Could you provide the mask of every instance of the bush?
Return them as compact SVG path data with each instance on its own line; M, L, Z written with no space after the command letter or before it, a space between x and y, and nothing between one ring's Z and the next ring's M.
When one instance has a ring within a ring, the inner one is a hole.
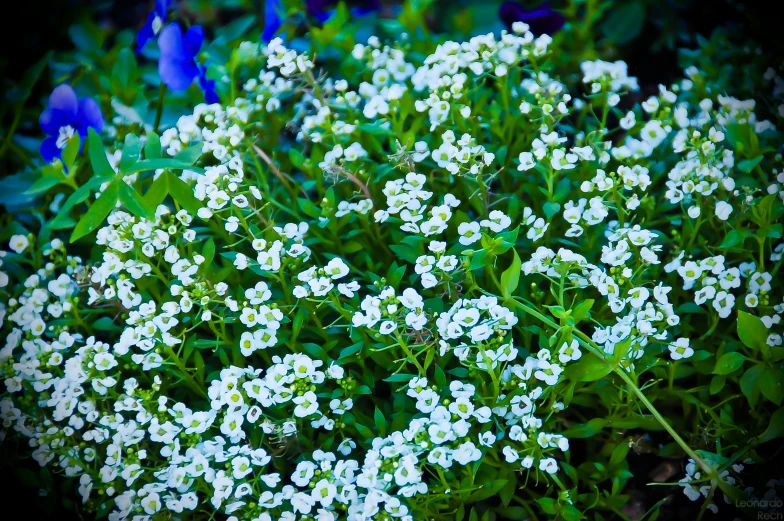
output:
M684 78L645 97L623 61L582 60L579 71L558 50L569 43L570 25L554 39L518 21L511 30L460 40L332 41L324 58L277 38L261 44L225 36L206 67L199 54L204 33L174 21L141 46L158 46L160 90L147 118L144 70L122 42L103 59L114 64L95 94L57 86L41 119L43 165L25 194L37 199L18 210L0 276L0 317L6 339L0 357L5 390L0 405L7 436L24 440L41 469L33 481L47 483L55 472L78 482L72 498L94 517L125 519L404 519L640 519L629 511L634 455L652 453L675 469L659 477L705 511L729 513L777 501L778 476L769 443L784 433L781 316L784 304L776 276L784 261L781 139L783 81L774 70L758 70L764 57L728 45L723 32L682 56ZM314 29L314 49L339 32L347 12L341 8L322 29ZM748 75L726 74L717 55L750 69ZM187 112L188 98L207 98ZM654 519L662 503L647 505Z

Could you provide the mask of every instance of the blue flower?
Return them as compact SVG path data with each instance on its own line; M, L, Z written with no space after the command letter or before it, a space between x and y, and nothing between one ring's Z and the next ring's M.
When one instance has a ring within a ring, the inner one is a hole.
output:
M167 12L170 4L170 0L156 0L155 9L149 14L146 22L137 35L137 53L140 53L148 42L156 36L165 24Z
M266 43L271 42L282 25L282 18L283 8L281 0L266 0L264 10L264 29L262 33L262 41Z
M531 32L536 35L546 34L551 35L555 33L563 27L565 20L563 16L550 8L550 3L546 2L533 9L527 9L521 4L514 2L504 2L500 8L499 15L503 22L511 29L513 22L523 22L528 25Z
M82 144L86 141L88 127L100 133L103 128L104 122L100 107L94 99L88 98L77 99L76 93L68 84L62 84L55 88L49 98L49 107L42 112L39 119L40 126L48 136L41 144L40 151L44 160L49 163L55 158L61 157L62 151L74 134L78 134Z
M338 0L306 0L307 8L308 13L320 23L324 23L333 15L335 10L331 8L338 4ZM381 10L382 6L381 0L361 0L353 3L357 5L350 9L352 16L359 17L367 15Z
M174 23L161 30L158 43L160 51L159 68L159 74L163 82L175 92L186 90L196 79L203 92L208 103L218 102L218 98L215 88L215 82L206 78L206 68L195 60L204 41L204 32L202 26L192 26L184 35L178 23Z
M197 79L200 88L203 91L206 103L211 104L219 102L219 98L217 93L215 81L211 80L206 77L206 67L199 65L199 75Z

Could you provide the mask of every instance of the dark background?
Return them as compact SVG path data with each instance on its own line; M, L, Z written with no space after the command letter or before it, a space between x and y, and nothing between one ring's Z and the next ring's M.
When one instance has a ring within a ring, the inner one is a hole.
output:
M655 49L653 44L667 28L677 27L679 33L709 35L716 27L742 25L746 34L754 38L771 57L784 57L784 30L783 24L784 1L759 1L743 2L741 11L736 0L662 0L649 9L649 18L639 36L624 48L620 58L628 62L630 75L637 76L642 84L668 83L679 76L675 50ZM133 0L106 1L96 0L4 0L0 14L0 91L4 92L17 81L25 70L44 56L48 50L65 51L74 48L67 31L70 26L82 19L92 18L102 25L136 29L142 24L153 3ZM70 521L91 519L89 515L83 518L76 512L63 511L58 499L39 496L38 490L24 485L13 468L0 467L0 498L4 507L0 519L18 519ZM674 502L659 519L692 520L697 516L693 506L677 488L673 496ZM650 469L656 463L630 453L630 464L639 468L630 487L644 489ZM45 80L36 85L34 96L45 97L52 88ZM0 443L0 452L13 451L12 442ZM27 460L21 464L37 473L37 463ZM725 510L717 515L706 513L706 519L724 519ZM64 491L63 496L75 498L74 492ZM225 13L221 18L231 19L232 13ZM672 493L671 489L660 493ZM554 8L560 3L553 1Z

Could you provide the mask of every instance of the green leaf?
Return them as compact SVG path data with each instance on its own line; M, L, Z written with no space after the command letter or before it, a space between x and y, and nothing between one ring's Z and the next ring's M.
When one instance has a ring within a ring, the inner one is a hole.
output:
M156 133L149 131L146 136L147 138L144 150L145 159L157 159L161 158L161 146L160 137Z
M644 25L646 16L646 11L644 5L640 2L635 1L614 5L606 19L600 28L606 38L615 44L623 44L631 41L639 35Z
M114 181L109 186L93 204L77 223L70 238L71 243L92 232L98 228L115 207L120 191L120 182Z
M140 196L136 190L124 182L120 182L119 198L124 207L135 216L153 221L155 220L155 208L150 205L145 199Z
M36 195L44 193L59 183L61 179L53 176L43 176L38 179L32 186L23 192L24 194L29 195Z
M742 391L753 408L759 399L760 389L758 381L764 370L764 364L758 364L746 370L739 383Z
M556 514L558 510L558 503L553 498L542 497L536 500L539 504L544 512L547 514L552 515Z
M759 387L763 396L778 406L780 406L784 397L784 373L779 368L772 366L766 366L762 372L759 379Z
M360 131L368 134L377 135L392 135L395 133L390 129L381 127L381 126L369 123L363 123L357 127Z
M724 354L721 358L717 360L716 364L713 370L713 374L720 375L725 375L733 372L742 367L743 364L746 359L741 353L735 352L730 352Z
M304 155L298 150L294 148L290 148L288 152L289 158L293 166L298 169L302 170L305 164L306 159Z
M763 157L764 156L760 155L752 159L747 159L737 162L737 168L742 171L748 174L762 161Z
M362 348L364 344L361 341L347 347L342 350L339 356L339 361L350 357L359 352Z
M768 331L761 319L744 311L738 311L737 328L738 335L743 344L753 350L767 353L769 347L767 344Z
M146 171L161 169L179 169L177 170L188 169L191 165L191 163L186 163L176 159L169 159L164 158L160 159L147 159L141 160L123 171L124 174L129 174Z
M88 182L81 186L70 195L63 204L58 214L58 217L64 217L70 212L72 208L78 204L87 200L92 190L96 190L105 182L111 181L112 178L102 177L93 177Z
M771 419L767 428L762 434L758 436L758 443L763 443L784 436L784 409L778 409L772 414Z
M742 246L745 240L752 235L748 230L742 230L734 229L727 233L727 234L722 242L719 246L720 249L730 248L739 244Z
M718 375L713 377L710 384L709 389L710 394L713 395L718 394L723 388L725 384L726 380L726 376L722 375Z
M577 362L569 364L565 370L565 376L572 381L577 382L589 382L598 380L609 374L612 370L609 363L600 359L595 355L589 352L584 352L581 358Z
M576 324L580 322L590 315L590 311L593 306L595 302L594 299L586 299L575 306L572 311L572 316Z
M554 306L546 306L552 315L557 318L561 319L566 317L567 315L567 311L561 306L556 305Z
M386 436L386 421L383 414L377 406L374 413L374 423L377 431L377 435L382 437Z
M122 48L119 53L116 60L112 68L112 78L116 80L123 89L128 90L132 85L132 80L136 77L137 65L134 53L128 48Z
M569 438L586 438L591 437L600 432L609 422L603 418L595 418L583 425L578 425L563 432L563 435Z
M204 265L209 266L212 262L215 256L216 250L215 244L214 242L214 238L210 237L206 242L202 251L202 254L205 258Z
M95 176L102 177L114 176L115 172L108 159L99 135L91 127L88 131L88 154L93 171Z
M357 422L354 425L357 431L364 439L371 440L375 438L376 436L371 429Z
M192 165L201 157L202 153L202 145L197 144L189 147L181 151L175 155L174 159L188 165Z
M100 28L91 21L70 26L68 32L71 39L74 44L79 50L88 55L94 54L100 50L104 39Z
M38 477L35 472L29 469L22 467L17 467L16 470L16 475L19 480L25 487L32 488L39 488L40 486Z
M120 170L124 172L138 161L141 155L142 148L142 144L139 138L132 134L128 134L125 139L124 145L122 151L122 155L120 163Z
M73 170L77 156L78 156L81 145L81 139L78 133L75 133L73 137L69 139L67 144L62 153L62 160L68 171Z
M472 257L469 266L469 270L474 271L482 268L488 263L488 259L492 259L492 256L489 256L487 250L482 249L475 252Z
M544 202L543 209L544 213L548 219L552 218L559 211L561 207L560 203L554 202Z
M494 480L488 482L482 483L482 487L471 494L466 500L466 504L475 503L487 499L494 496L507 484L508 480L504 479Z
M193 195L193 191L191 187L171 172L167 172L166 175L170 194L175 201L191 215L195 215L202 206L201 202Z
M511 299L512 295L517 288L519 284L522 263L516 251L512 249L513 253L513 259L511 264L508 269L503 272L501 276L501 288L503 297L508 300Z

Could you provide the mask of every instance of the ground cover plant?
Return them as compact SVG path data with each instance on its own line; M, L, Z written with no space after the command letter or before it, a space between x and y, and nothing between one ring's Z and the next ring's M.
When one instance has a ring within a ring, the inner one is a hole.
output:
M678 80L644 85L601 44L616 37L612 23L631 23L632 11L613 22L613 3L575 2L562 9L505 4L499 13L507 28L471 34L458 23L448 34L428 31L428 3L406 2L391 18L380 4L265 3L262 15L246 15L218 28L194 24L185 6L160 1L139 30L111 34L87 23L71 31L78 51L44 57L12 91L18 111L0 146L22 166L5 177L0 284L0 411L3 457L52 511L71 510L87 520L340 520L729 519L779 515L782 479L777 446L784 431L783 294L778 275L784 260L784 165L780 127L784 121L782 63L751 41L720 30L680 52ZM41 108L27 98L46 70L54 86ZM35 121L25 117L24 105L35 105Z

